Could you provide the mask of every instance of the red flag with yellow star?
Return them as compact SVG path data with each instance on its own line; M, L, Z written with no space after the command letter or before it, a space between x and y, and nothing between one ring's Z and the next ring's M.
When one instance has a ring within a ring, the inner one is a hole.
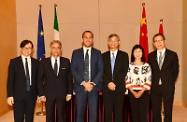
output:
M148 38L147 25L146 14L145 7L145 3L142 4L143 8L142 15L140 26L140 38L139 43L144 49L146 61L147 63L148 55L148 51L149 53L148 48Z

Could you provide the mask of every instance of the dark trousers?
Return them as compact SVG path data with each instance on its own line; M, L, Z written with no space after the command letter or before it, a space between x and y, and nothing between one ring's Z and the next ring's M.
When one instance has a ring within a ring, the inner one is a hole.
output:
M133 94L129 91L128 94L131 107L132 114L132 118L133 122L148 122L148 114L149 98L148 91L145 91L140 98L135 98Z
M65 102L66 102L65 99L51 99L45 98L47 99L46 104L46 122L55 122L56 119L56 122L64 122L64 116Z
M14 121L17 122L24 122L24 116L25 118L25 122L33 122L34 112L35 105L36 99L33 94L32 90L31 89L28 93L27 91L23 100L20 100L14 99L13 112L14 110Z
M89 92L81 91L83 92L76 93L76 122L84 122L85 120L85 111L87 103L88 103L88 109L89 117L88 115L89 121L90 122L97 122L98 118L97 120L98 102L98 91L93 91Z
M124 96L124 92L120 92L111 91L107 92L103 92L103 96L104 108L104 121L107 122L112 122L113 110L114 108L114 118L115 122L123 122L123 112Z
M156 88L151 89L151 97L153 112L153 118L154 122L162 122L161 113L162 104L162 100L163 98L164 106L164 122L172 122L172 110L173 106L174 92L174 88L175 90L174 86L171 88L165 88L161 85L159 86L155 89Z

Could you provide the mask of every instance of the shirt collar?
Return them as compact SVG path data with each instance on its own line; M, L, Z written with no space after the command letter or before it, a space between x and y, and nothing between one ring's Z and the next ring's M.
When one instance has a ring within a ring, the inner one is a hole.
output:
M55 58L52 56L51 55L51 59L55 61L56 59L59 60L60 58L61 57Z
M31 59L31 56L27 56L27 57L23 55L21 55L21 58L25 60L25 58L30 59Z
M114 55L116 57L118 50L117 50L113 52L111 51L110 52L111 57L114 52Z
M83 46L83 51L86 52L88 48L89 52L90 51L92 47L86 48L88 47Z
M161 50L157 50L157 55L161 54L160 53L161 51L163 55L164 53L165 55L166 49L167 48L165 48Z

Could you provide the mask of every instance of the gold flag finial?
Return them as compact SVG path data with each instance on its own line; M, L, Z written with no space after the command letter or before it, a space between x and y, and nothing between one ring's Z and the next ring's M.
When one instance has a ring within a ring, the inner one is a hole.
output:
M54 4L55 7L57 7L57 4Z
M143 8L145 5L145 3L142 3Z
M42 6L41 4L38 5L40 9Z
M160 22L163 23L163 19L161 17Z

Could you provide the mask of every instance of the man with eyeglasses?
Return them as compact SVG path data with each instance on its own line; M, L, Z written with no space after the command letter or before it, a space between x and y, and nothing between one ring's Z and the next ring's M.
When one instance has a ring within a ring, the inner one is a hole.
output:
M154 122L162 122L161 111L162 100L163 98L164 104L164 122L172 122L172 109L174 96L175 88L175 82L177 78L179 71L179 63L177 53L166 48L166 40L164 35L158 33L153 36L153 44L156 49L156 50L150 53L148 57L148 61L151 67L152 71L152 76L151 95L153 112L153 116Z
M7 86L7 103L11 106L13 106L14 117L14 121L17 122L25 122L23 121L29 122L33 122L33 120L35 104L37 96L37 75L39 63L39 61L31 57L31 54L33 50L33 43L29 40L23 40L20 45L21 52L21 56L15 58L10 60L8 71Z

